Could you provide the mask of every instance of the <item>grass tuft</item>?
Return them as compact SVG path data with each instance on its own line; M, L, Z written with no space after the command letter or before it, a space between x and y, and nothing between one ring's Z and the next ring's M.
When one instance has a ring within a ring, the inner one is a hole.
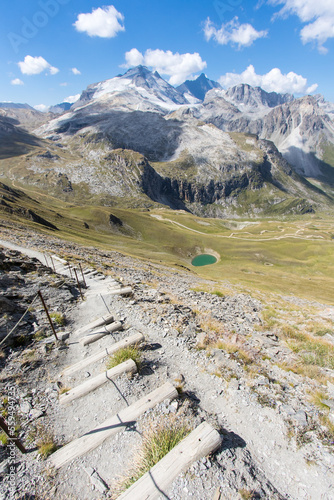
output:
M57 450L57 445L54 441L54 440L52 436L44 441L40 441L37 443L38 451L43 458L46 458Z
M135 457L134 464L123 479L120 482L118 486L120 492L128 488L147 472L167 454L185 437L189 434L190 428L184 419L178 420L176 415L162 417L158 422L150 422L148 428L144 431L142 444Z
M54 320L56 324L60 326L64 326L66 323L66 319L64 314L57 312L52 312L51 314L50 312L50 317Z
M139 371L141 365L142 359L142 354L137 345L134 346L129 346L118 350L112 355L108 357L106 364L106 369L108 370L130 359L132 359L136 364Z
M8 436L3 432L1 432L0 435L0 442L3 446L7 446L9 441Z

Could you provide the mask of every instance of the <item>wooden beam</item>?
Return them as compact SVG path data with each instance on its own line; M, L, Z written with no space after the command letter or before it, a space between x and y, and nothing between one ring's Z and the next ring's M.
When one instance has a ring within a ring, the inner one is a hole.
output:
M82 436L69 443L57 451L48 458L48 462L57 469L94 449L104 442L109 437L125 429L126 427L134 425L139 416L153 407L166 399L175 399L178 395L177 391L169 381L167 383L153 391L131 405L125 408L96 427Z
M128 359L128 360L98 375L86 381L78 386L71 389L67 392L60 395L59 398L59 404L67 404L93 391L107 382L114 379L118 377L124 373L135 373L137 369L136 363L132 359Z
M133 292L131 287L129 285L128 287L116 288L109 288L108 295L131 295L132 293Z
M104 324L108 324L112 322L114 319L113 315L109 314L108 314L80 328L74 332L75 336L86 332L87 331L97 328L104 325Z
M120 322L115 322L108 325L104 325L104 326L80 339L80 344L84 346L88 345L113 332L121 329L122 327L122 323Z
M205 422L203 422L163 458L151 469L122 494L116 500L155 500L162 496L168 498L166 490L181 472L187 470L192 463L209 454L217 450L221 444L221 438L218 432L212 426Z
M114 353L118 350L126 347L132 345L139 344L145 340L144 335L140 333L136 333L131 336L119 341L97 353L78 362L66 368L62 371L61 376L69 376L82 369L85 369L89 365L97 362Z

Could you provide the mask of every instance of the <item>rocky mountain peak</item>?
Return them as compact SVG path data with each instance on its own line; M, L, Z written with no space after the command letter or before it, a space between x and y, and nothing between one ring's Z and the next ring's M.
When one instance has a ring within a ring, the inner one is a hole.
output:
M190 94L194 97L202 101L205 99L207 92L215 88L221 89L221 85L217 82L208 79L203 72L197 79L193 80L187 80L181 85L176 89L184 95L186 94Z
M144 66L140 65L130 69L124 74L108 80L88 86L86 90L81 94L80 100L76 102L72 109L80 107L94 101L102 101L105 103L109 101L119 102L122 96L124 103L134 101L136 108L142 104L137 102L139 99L147 104L153 103L164 108L170 108L177 105L189 104L187 100L181 93L162 78L157 71L153 72Z
M274 92L269 93L259 87L253 87L248 84L242 83L230 88L225 91L225 98L235 105L244 107L253 108L256 110L262 107L273 108L279 105L294 101L294 97L290 94L282 94Z

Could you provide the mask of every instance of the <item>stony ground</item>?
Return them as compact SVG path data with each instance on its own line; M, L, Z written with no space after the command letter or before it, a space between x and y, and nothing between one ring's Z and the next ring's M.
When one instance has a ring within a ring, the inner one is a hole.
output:
M41 290L50 310L65 317L66 325L56 327L59 334L65 330L71 335L65 342L55 343L41 305L36 299L18 329L2 347L1 362L2 415L11 410L6 401L6 391L12 391L19 435L30 451L25 456L17 452L15 458L16 483L12 489L10 482L10 451L8 446L0 447L0 498L46 498L97 499L103 496L86 472L93 467L109 488L107 496L115 497L119 476L125 474L132 462L143 433L151 422L175 415L184 419L191 428L205 420L213 425L223 436L222 446L214 455L198 461L172 484L167 494L169 499L212 499L220 493L222 498L232 499L253 498L334 499L334 462L332 434L321 419L321 404L332 412L334 395L333 370L323 368L323 379L306 376L282 368L282 363L293 362L297 356L279 334L277 325L270 328L264 319L267 302L234 289L229 283L224 283L224 295L212 293L217 285L186 272L145 263L117 253L79 247L21 230L2 229L2 238L31 249L28 257L5 247L0 256L1 270L0 277L1 339L8 333L31 303L37 291ZM55 472L35 449L41 437L53 439L61 445L79 436L121 409L168 380L183 388L177 402L165 402L139 419L136 425L108 440L93 451ZM131 378L124 376L65 407L59 406L58 395L61 387L73 387L102 371L105 364L92 365L68 379L59 376L62 369L137 331L144 333L143 364L140 373ZM97 268L102 272L88 280L83 302L75 282L58 265L59 274L34 259L46 259L39 252L54 253L81 263L86 268ZM106 313L108 308L123 325L123 329L87 347L81 347L75 330ZM327 325L333 318L333 308L289 297L295 308L290 314L300 316L303 309L314 312ZM132 286L133 297L108 295L111 277ZM326 401L317 406L310 395L321 391Z

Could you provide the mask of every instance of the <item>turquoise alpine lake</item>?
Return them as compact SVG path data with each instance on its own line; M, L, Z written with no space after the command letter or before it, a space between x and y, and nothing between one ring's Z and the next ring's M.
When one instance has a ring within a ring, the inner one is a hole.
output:
M191 264L197 267L209 265L213 264L217 262L217 258L212 255L208 254L202 254L197 256L192 260Z

